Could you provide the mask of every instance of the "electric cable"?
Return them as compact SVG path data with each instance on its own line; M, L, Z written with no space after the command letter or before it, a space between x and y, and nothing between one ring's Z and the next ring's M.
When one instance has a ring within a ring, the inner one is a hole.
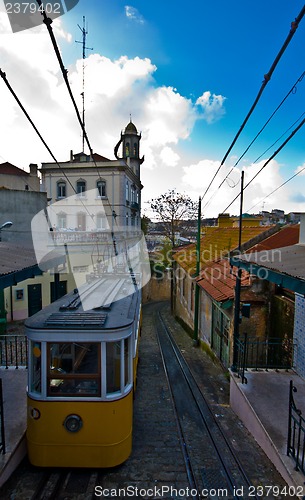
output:
M288 98L290 94L295 93L296 93L297 88L297 84L300 83L303 79L305 74L304 70L302 73L295 83L277 107L273 112L265 123L245 150L242 154L238 159L234 165L235 168L241 160L245 155L253 144L257 139L269 123L277 112Z
M233 170L234 167L232 167L228 174L226 176L222 181L215 192L213 193L209 199L202 208L202 210L209 205L211 201L227 179Z
M247 212L248 212L258 205L258 204L262 202L273 194L293 179L304 171L305 171L305 167L302 168L292 176L285 181L262 199L247 210Z
M84 124L81 117L74 97L69 83L68 76L68 71L64 66L56 40L54 34L51 24L53 23L52 19L47 16L45 11L41 0L36 0L39 6L41 15L42 15L44 24L45 24L49 33L53 47L57 57L63 77L71 99L79 122L85 139L89 149L90 155L94 163L99 179L103 179L102 178L99 171L98 166L94 157L93 150L89 141L88 135L87 135ZM107 199L108 203L111 210L112 210L108 197Z
M253 164L257 163L258 161L259 160L278 142L295 126L305 113L304 111L299 117L283 134L274 142L260 155L253 161Z
M66 86L71 99L79 122L85 139L89 149L90 155L93 159L93 151L86 132L85 127L83 123L74 97L69 83L68 76L68 71L65 67L62 60L60 53L53 31L51 24L53 23L52 19L47 16L45 11L41 0L36 0L39 6L39 10L43 18L43 21L46 26L50 36L53 47L57 57Z
M284 142L281 145L273 154L264 164L260 169L244 187L243 192L261 172L270 162L285 146L293 137L300 129L304 124L305 122L305 118L304 118L301 123L297 126ZM240 195L240 193L238 193L238 194L225 209L224 212L226 212L229 207L236 201Z
M288 35L285 41L267 73L264 75L264 79L262 83L259 91L256 98L238 131L223 158L217 170L205 191L202 198L202 200L210 188L213 182L219 171L225 162L245 126L253 112L265 88L270 80L275 69L286 49L294 35L299 24L304 16L305 12L305 5L304 5L296 19L291 23L291 27Z
M56 164L71 187L75 194L78 194L76 190L68 177L53 153L36 126L28 113L15 92L8 81L5 73L0 68L0 75L4 81L11 94L12 94L18 105L34 129L36 133ZM88 214L92 217L88 209L85 205L81 199L81 202L85 209Z
M212 199L213 199L217 192L225 182L232 171L238 164L244 156L266 127L271 120L287 99L289 95L296 92L297 88L297 84L302 81L305 75L305 70L296 81L289 91L277 107L273 112L260 130L256 135L242 154L235 163L227 175L203 207L203 209L209 205ZM254 160L253 164L255 163L271 149L280 139L286 135L288 131L292 129L294 125L298 122L305 113L305 111L284 133L255 160Z

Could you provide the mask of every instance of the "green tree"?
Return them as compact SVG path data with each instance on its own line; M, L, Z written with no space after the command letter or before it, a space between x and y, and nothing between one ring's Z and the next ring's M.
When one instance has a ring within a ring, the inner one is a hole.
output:
M148 230L148 226L151 221L150 218L145 215L143 215L141 219L141 228L144 234L145 235L146 235Z
M166 235L170 240L173 247L175 246L175 233L179 232L183 229L184 223L188 220L197 218L198 203L193 201L188 195L179 193L174 188L161 195L149 201L150 207L156 215L156 218L162 223Z

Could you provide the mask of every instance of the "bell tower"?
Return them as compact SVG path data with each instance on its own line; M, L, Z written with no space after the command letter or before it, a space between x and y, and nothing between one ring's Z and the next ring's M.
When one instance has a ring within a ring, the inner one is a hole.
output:
M136 176L140 178L140 166L144 160L144 156L140 159L139 151L140 147L141 133L138 133L137 129L133 123L131 119L123 132L121 134L121 138L114 150L115 157L119 160L118 154L118 150L122 142L122 157L128 165L133 171Z

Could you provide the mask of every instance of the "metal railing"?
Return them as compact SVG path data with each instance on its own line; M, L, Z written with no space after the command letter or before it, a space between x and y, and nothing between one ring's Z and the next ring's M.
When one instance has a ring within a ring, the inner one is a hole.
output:
M14 367L17 369L22 366L27 368L28 346L28 341L26 336L22 335L0 335L0 366L4 367L7 369L10 367Z
M294 400L293 393L298 391L294 385L292 380L290 381L289 400L289 409L288 430L287 451L287 455L292 457L296 464L295 470L300 471L305 475L305 467L304 463L305 459L305 420L302 416L302 412L297 408Z
M248 337L246 333L244 336L236 340L237 350L237 375L242 378L242 383L247 383L245 372L249 369L256 371L260 369L263 369L267 371L270 369L289 369L293 367L294 348L295 346L292 340L293 339L269 338L262 340L258 338Z
M3 400L3 396L2 379L0 379L0 452L3 454L7 453L6 452L5 437L4 422L4 411Z

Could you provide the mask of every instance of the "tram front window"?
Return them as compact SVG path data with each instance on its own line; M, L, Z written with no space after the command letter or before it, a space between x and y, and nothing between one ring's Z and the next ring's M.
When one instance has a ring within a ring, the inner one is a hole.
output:
M48 396L85 397L95 397L100 396L101 391L100 386L100 343L47 343L48 363L48 373L47 377L48 385Z

